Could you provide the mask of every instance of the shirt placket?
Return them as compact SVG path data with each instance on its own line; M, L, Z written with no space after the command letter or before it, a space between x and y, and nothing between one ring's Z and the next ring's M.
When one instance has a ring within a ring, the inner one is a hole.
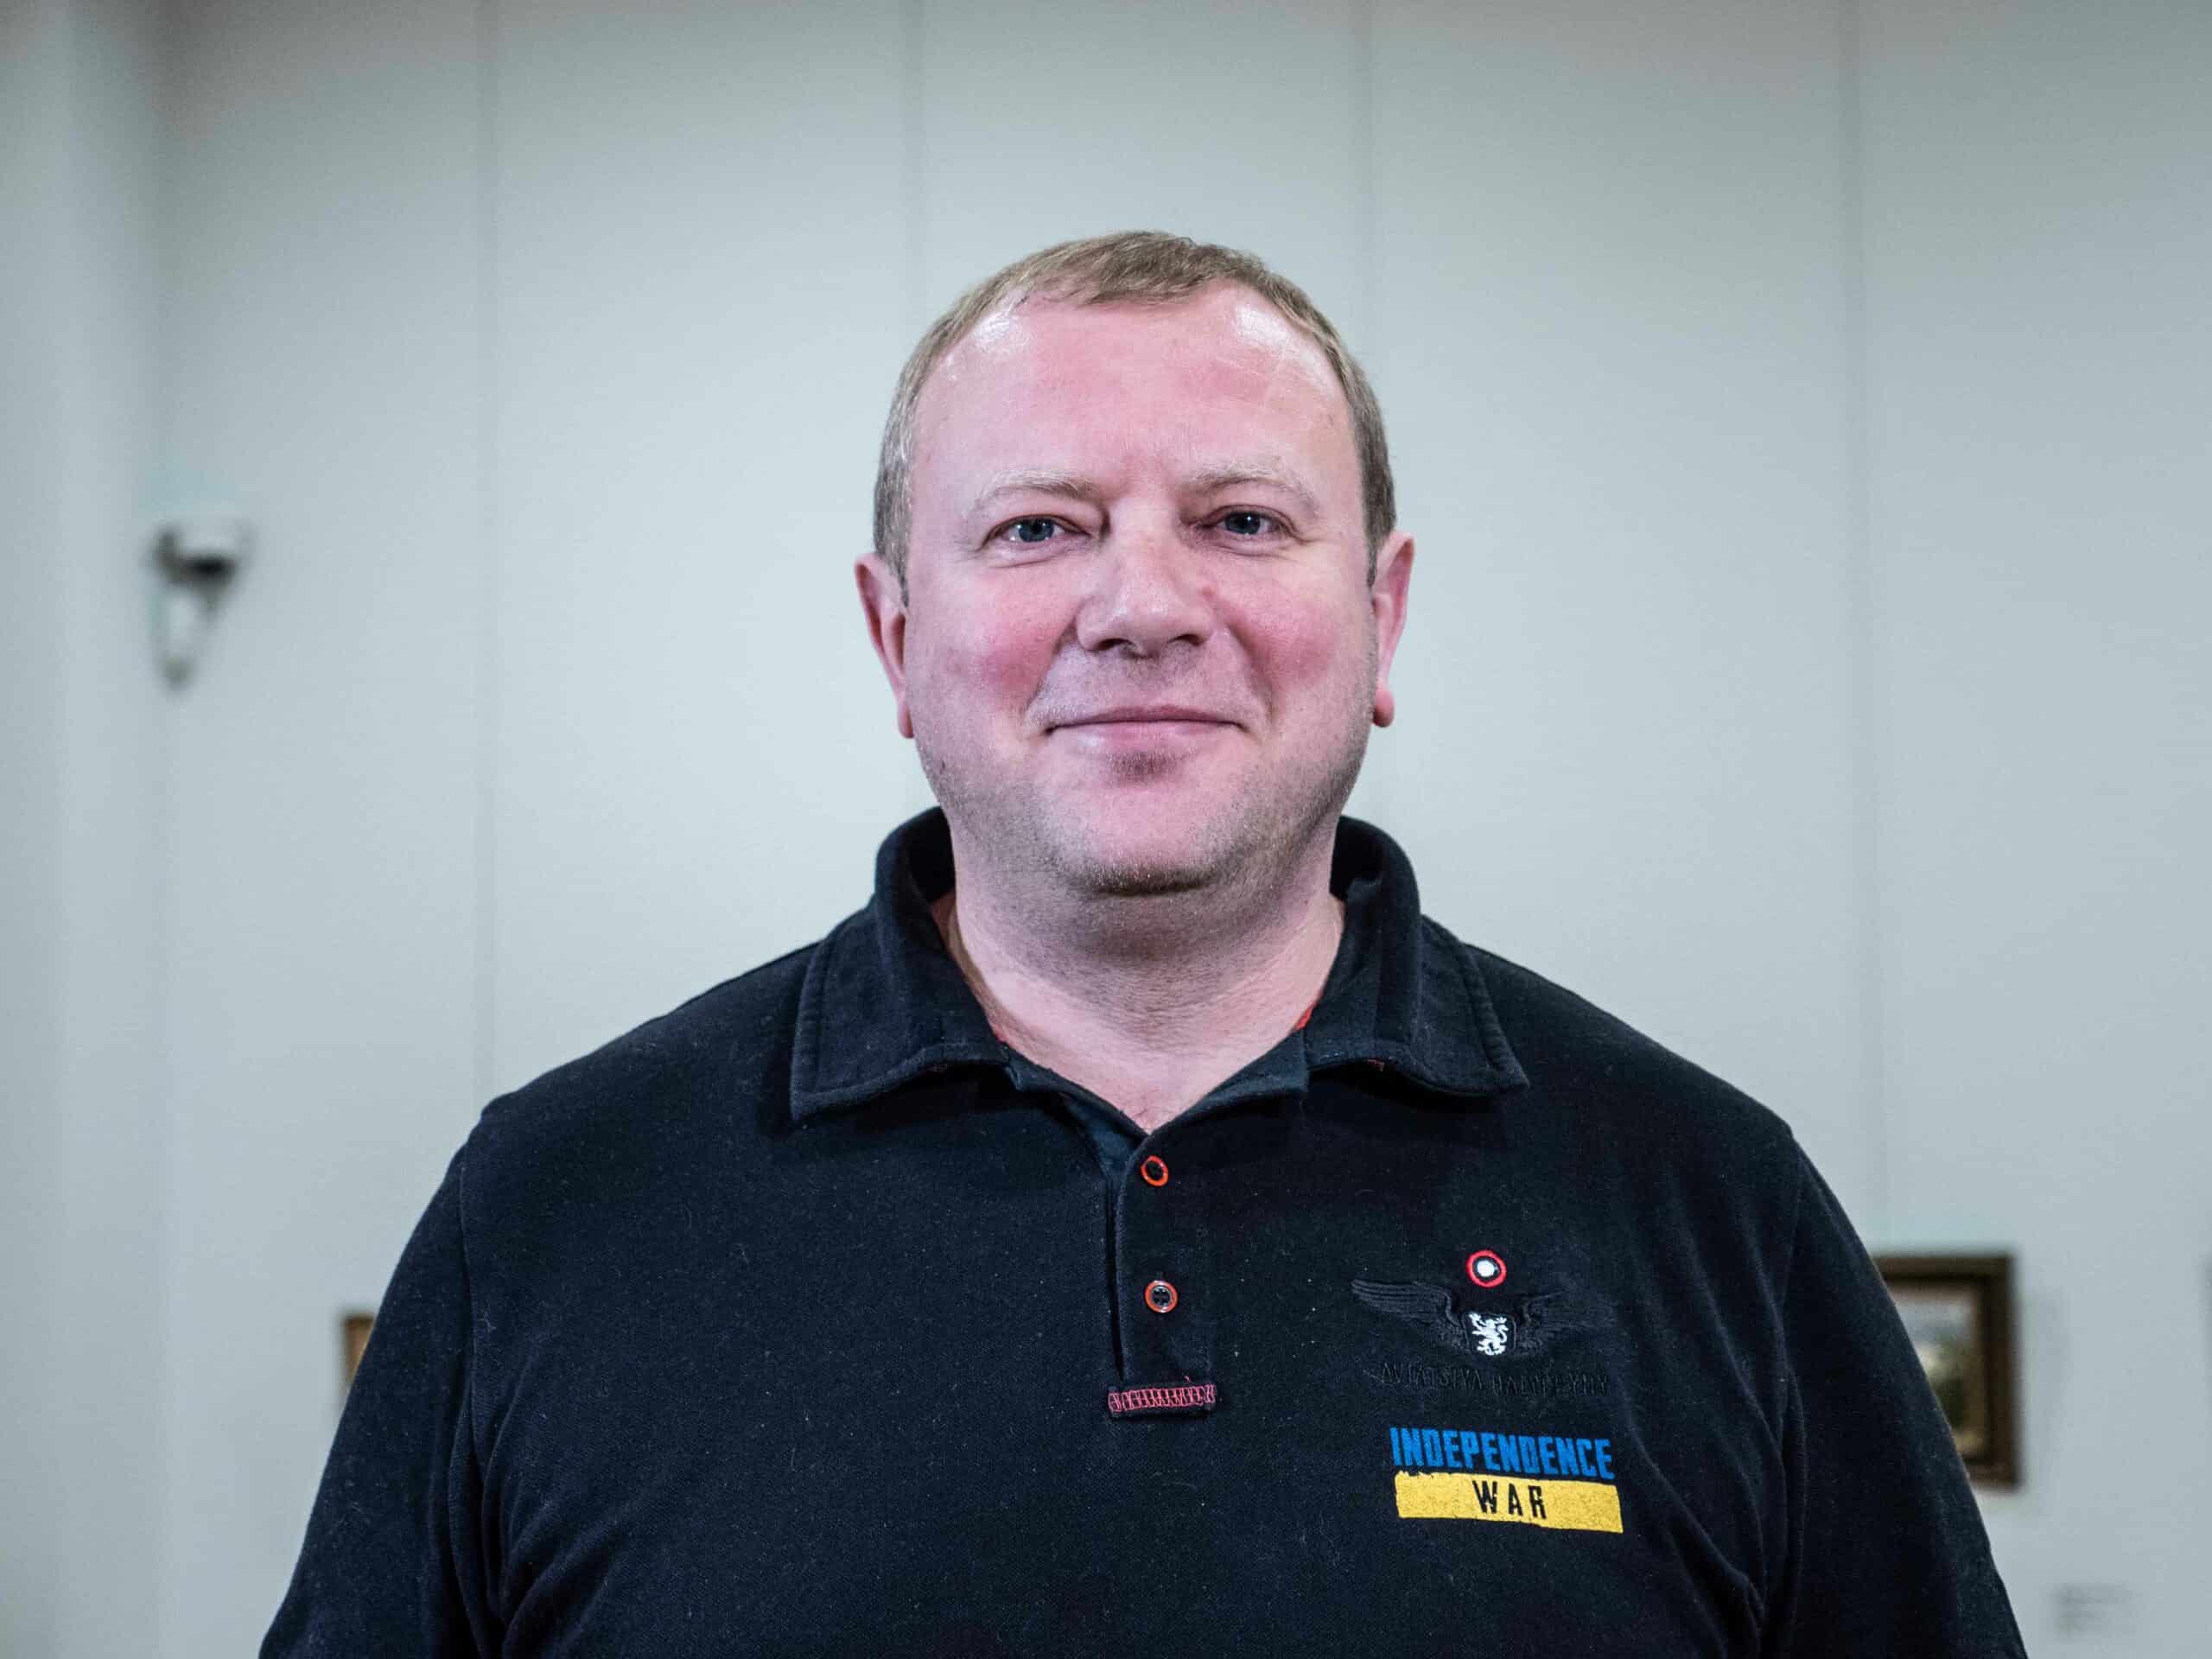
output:
M1108 1215L1116 1368L1120 1382L1107 1390L1106 1411L1119 1420L1211 1411L1220 1391L1215 1377L1218 1311L1210 1240L1194 1159L1179 1172L1175 1160L1208 1129L1202 1109L1274 1093L1302 1090L1307 1075L1301 1046L1290 1056L1287 1043L1274 1054L1193 1108L1141 1141L1114 1183ZM1083 1110L1082 1091L1019 1053L994 1027L1015 1087L1056 1091ZM1292 1027L1294 1039L1309 1022L1318 998Z
M1142 1141L1122 1173L1115 1200L1113 1252L1120 1384L1107 1401L1109 1414L1124 1418L1211 1409L1217 1397L1215 1372L1218 1306L1205 1216L1192 1173L1176 1167L1178 1141L1188 1140L1170 1124Z

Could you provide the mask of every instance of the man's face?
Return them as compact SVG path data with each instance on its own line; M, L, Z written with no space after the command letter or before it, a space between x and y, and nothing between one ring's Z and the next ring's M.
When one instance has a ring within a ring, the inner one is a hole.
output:
M938 365L918 400L906 605L886 562L870 554L855 569L871 630L926 775L950 820L1003 868L1087 894L1181 892L1277 868L1342 809L1363 759L1368 728L1392 719L1387 671L1402 628L1413 546L1394 533L1368 586L1359 471L1346 401L1320 348L1254 292L1224 283L1168 308L1029 302L988 316ZM1200 720L1096 722L1101 714L1166 706L1194 711Z

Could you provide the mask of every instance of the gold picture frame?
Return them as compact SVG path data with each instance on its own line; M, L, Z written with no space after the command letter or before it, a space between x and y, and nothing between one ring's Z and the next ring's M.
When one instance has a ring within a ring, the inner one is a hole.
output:
M2012 1258L2009 1252L1962 1255L1883 1254L1874 1258L1949 1425L1968 1476L1976 1484L2011 1490L2021 1484Z
M347 1310L340 1312L340 1321L341 1376L340 1397L348 1392L366 1347L374 1319L374 1311Z

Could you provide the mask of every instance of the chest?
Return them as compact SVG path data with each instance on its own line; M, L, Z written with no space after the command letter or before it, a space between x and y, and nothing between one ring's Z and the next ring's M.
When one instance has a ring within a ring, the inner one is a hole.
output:
M1003 1147L973 1122L946 1130L941 1157L835 1160L738 1173L644 1274L553 1275L534 1308L504 1310L512 1344L487 1375L486 1490L513 1652L843 1653L884 1643L925 1653L1220 1652L1753 1652L1781 1490L1762 1382L1679 1241L1637 1243L1595 1190L1579 1205L1512 1160L1463 1141L1363 1147L1287 1120L1226 1134L1153 1136L1112 1181L1071 1126Z

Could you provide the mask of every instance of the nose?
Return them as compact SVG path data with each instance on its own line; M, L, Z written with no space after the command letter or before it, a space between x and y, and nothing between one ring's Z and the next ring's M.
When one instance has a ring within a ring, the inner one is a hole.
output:
M1177 523L1124 518L1104 538L1090 565L1095 577L1082 599L1075 622L1077 639L1086 649L1102 651L1120 647L1136 656L1158 656L1179 639L1203 645L1215 627L1210 576L1204 567L1205 551L1185 543Z

